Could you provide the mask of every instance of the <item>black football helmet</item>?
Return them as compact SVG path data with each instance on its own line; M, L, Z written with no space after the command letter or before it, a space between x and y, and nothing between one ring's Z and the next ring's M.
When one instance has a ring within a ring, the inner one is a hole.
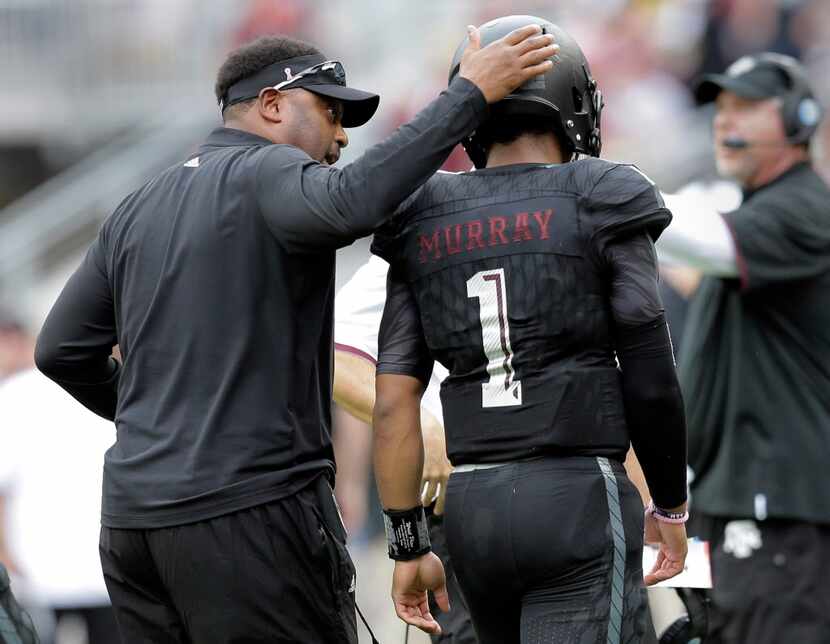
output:
M479 27L482 48L515 30L530 24L537 24L542 27L543 33L552 34L561 50L552 58L554 65L551 70L529 81L502 100L491 106L491 119L520 116L550 118L552 127L566 147L563 153L572 158L576 153L598 157L601 149L600 116L603 105L602 95L591 75L588 63L580 47L568 33L556 25L542 18L524 15L513 15L495 19ZM462 143L477 169L486 166L486 151L474 133ZM466 37L454 54L449 76L450 82L459 72L461 59L468 42Z

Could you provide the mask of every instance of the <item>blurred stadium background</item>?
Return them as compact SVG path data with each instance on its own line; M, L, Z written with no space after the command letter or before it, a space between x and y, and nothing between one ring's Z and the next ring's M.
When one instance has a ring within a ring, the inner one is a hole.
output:
M212 90L216 71L226 51L258 35L281 32L308 39L345 65L350 83L382 94L379 112L368 126L350 132L351 142L340 163L347 163L410 117L445 85L449 59L470 23L479 24L503 14L522 13L544 16L569 30L583 46L607 101L603 117L604 158L636 163L666 191L713 176L709 112L694 105L689 83L700 72L719 71L743 54L770 49L795 56L806 63L822 104L830 106L830 2L826 0L531 0L443 0L439 2L339 0L0 0L0 284L0 380L31 363L31 346L26 337L36 333L45 314L98 227L121 199L163 168L185 157L220 120ZM359 574L359 601L383 642L403 641L403 627L395 620L388 601L389 567L360 497L367 494L358 472L352 490L343 492L344 509L355 539L354 552ZM31 421L0 409L0 453L7 450ZM339 253L338 281L341 285L368 255L365 239ZM830 178L830 128L826 122L812 149L824 176ZM83 629L62 629L57 641L72 644L87 641ZM446 165L450 170L466 169L470 164L459 147ZM61 538L61 528L42 515L42 526L57 543ZM0 534L9 532L8 517L0 519ZM82 427L68 426L62 431L82 432ZM71 453L64 466L71 477Z

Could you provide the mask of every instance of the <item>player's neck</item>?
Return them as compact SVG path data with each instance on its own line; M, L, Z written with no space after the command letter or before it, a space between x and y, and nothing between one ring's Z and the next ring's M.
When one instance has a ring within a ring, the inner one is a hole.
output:
M525 134L509 144L493 144L490 150L487 161L487 168L491 167L529 163L535 163L558 164L563 162L562 152L554 135L535 135Z

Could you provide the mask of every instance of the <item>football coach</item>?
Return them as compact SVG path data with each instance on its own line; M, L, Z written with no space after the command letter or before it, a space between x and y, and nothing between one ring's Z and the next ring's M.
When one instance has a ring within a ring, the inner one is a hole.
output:
M830 190L813 168L808 147L822 116L803 66L790 57L767 52L740 58L723 73L704 77L695 90L700 101L715 101L714 127L715 159L720 174L737 182L743 189L743 203L736 209L704 222L706 242L692 239L674 249L696 258L704 275L690 303L678 372L686 403L689 434L689 462L694 471L691 500L693 524L689 530L711 541L713 578L710 642L720 644L798 642L830 642L830 564L830 473L826 464L830 448ZM681 241L671 225L663 246Z
M49 313L36 347L37 366L92 411L117 423L117 441L105 457L100 551L106 581L124 642L357 642L354 607L354 573L331 492L335 472L330 427L335 250L373 231L403 199L438 169L455 145L484 122L490 104L551 67L558 48L538 27L530 25L483 49L476 29L468 31L471 43L458 79L411 121L342 170L331 167L348 141L344 128L363 125L376 111L379 96L347 87L344 67L309 44L287 38L266 37L231 52L219 71L215 89L225 125L213 131L198 152L128 196L108 219ZM117 343L124 362L110 357Z

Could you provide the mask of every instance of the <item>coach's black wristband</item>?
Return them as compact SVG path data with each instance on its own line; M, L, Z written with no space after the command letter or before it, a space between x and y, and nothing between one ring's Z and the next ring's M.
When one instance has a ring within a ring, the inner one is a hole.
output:
M423 507L419 506L408 510L384 510L384 523L388 544L388 553L390 558L397 561L408 561L421 556L431 551L428 527Z

